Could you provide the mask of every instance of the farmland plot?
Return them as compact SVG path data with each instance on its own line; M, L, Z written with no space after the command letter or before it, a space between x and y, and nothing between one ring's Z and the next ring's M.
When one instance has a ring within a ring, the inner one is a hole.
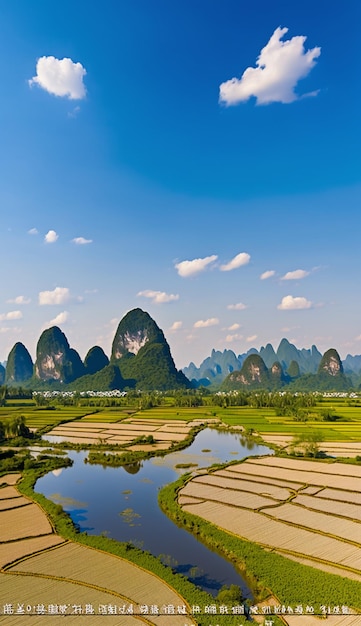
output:
M361 467L348 466L272 457L265 457L260 459L250 459L242 463L204 475L192 478L179 492L179 503L185 511L193 513L242 538L262 545L300 562L314 563L316 567L361 581Z
M173 626L184 626L184 615L177 608L188 611L183 598L166 583L155 575L117 556L67 541L55 534L47 517L40 507L18 493L13 485L14 477L19 478L19 474L2 477L0 491L0 576L1 600L13 608L10 624L24 626L29 622L29 615L24 614L27 606L36 613L36 607L42 607L41 615L51 613L51 623L63 620L65 615L69 624L79 624L79 613L72 615L74 611L86 612L86 607L92 607L92 612L86 615L86 624L95 624L106 615L108 624L115 626L136 626L144 623L167 626L170 616L163 614L137 615L140 605L158 605L160 614L167 605L173 605L177 613L171 617ZM121 615L121 610L133 606L134 614ZM66 614L59 614L59 606L66 607ZM9 623L9 615L3 615L0 620ZM113 607L110 614L102 612L105 608ZM9 508L16 502L22 505L15 508Z
M97 444L100 440L105 443L113 444L132 445L133 440L141 436L147 436L151 435L157 443L149 444L148 450L168 449L173 442L178 443L182 441L188 436L189 432L194 425L184 421L170 422L160 420L140 419L128 418L118 423L112 422L111 423L91 421L93 422L83 421L84 420L59 425L52 429L46 436L52 436L61 437L63 441L68 441L72 443ZM144 447L138 449L144 450Z

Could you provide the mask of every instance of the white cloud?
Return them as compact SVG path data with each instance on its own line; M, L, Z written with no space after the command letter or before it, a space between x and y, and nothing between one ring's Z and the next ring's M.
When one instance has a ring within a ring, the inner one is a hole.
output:
M7 313L0 314L0 321L4 321L17 320L22 318L23 316L22 312L18 310L14 311L11 311Z
M182 321L175 321L170 328L171 331L175 331L181 329L183 324Z
M36 84L49 93L54 95L71 99L81 99L85 98L86 92L83 82L83 78L87 72L80 62L75 63L69 58L58 59L53 56L44 56L38 59L36 67L36 75L28 81L30 86Z
M60 313L54 318L55 319L50 320L49 325L53 326L56 325L65 324L68 320L69 316L69 312L68 311L64 311Z
M219 324L219 322L218 318L210 318L206 320L198 320L198 321L194 323L194 328L204 328L217 325Z
M46 243L53 243L57 241L58 237L57 233L53 230L49 230L47 234L45 235L44 239Z
M226 264L220 266L220 270L223 271L230 271L238 268L249 263L250 259L251 258L249 254L244 252L242 252L237 255L229 262Z
M204 271L208 266L216 261L218 257L217 255L212 255L207 257L190 260L186 260L174 265L177 270L179 275L183 277L188 277Z
M246 340L249 344L250 343L256 340L258 336L256 334L251 336L250 336L246 338Z
M231 304L229 306L228 304L227 309L232 310L245 310L247 307L248 306L244 304L240 302L241 303Z
M304 297L294 297L291 295L283 297L281 303L276 307L280 310L295 310L308 309L312 307L312 302L308 300Z
M179 299L179 294L168 294L165 292L149 290L145 290L138 292L137 296L139 296L151 299L154 304L160 304L169 302L174 301Z
M24 297L23 294L12 299L7 300L7 303L22 305L25 305L30 303L32 299Z
M68 112L68 117L71 118L76 118L79 112L80 112L80 108L81 107L77 106L70 112Z
M290 103L300 98L294 91L299 80L306 77L312 69L321 53L321 47L316 47L306 51L304 45L307 38L303 36L296 36L281 42L282 37L288 32L288 28L277 27L267 44L261 51L256 63L256 67L247 67L240 79L233 78L220 85L220 101L228 105L234 105L246 101L252 96L256 97L258 104L268 104L272 102ZM317 95L317 91L305 95Z
M229 327L228 328L229 332L230 331L238 330L240 328L240 324L236 323L235 323Z
M67 288L57 287L52 291L47 291L39 292L39 306L48 305L58 305L63 304L68 301L69 301L70 297L70 290Z
M228 334L225 339L226 342L229 343L230 343L241 340L243 337L243 335L239 334Z
M38 234L38 230L35 228L30 228L32 229L28 230L28 234L32 235L36 235Z
M71 240L71 241L77 245L84 245L92 243L93 240L84 238L85 237L77 237Z
M302 279L309 275L311 273L310 272L300 269L297 270L288 272L283 276L282 275L281 280L295 280Z
M19 327L0 327L0 333L3 334L12 333L16 335L18 335L21 333L22 329Z
M273 270L269 270L264 272L260 275L260 279L262 280L266 280L274 276L275 275L275 271Z

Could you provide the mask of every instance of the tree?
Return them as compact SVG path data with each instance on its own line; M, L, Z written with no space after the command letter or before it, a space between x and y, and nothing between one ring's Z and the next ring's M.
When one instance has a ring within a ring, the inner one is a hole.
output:
M306 433L303 433L297 436L295 436L291 444L291 447L294 451L301 450L305 456L316 458L320 452L319 448L320 444L324 439L323 433L315 430L311 430Z

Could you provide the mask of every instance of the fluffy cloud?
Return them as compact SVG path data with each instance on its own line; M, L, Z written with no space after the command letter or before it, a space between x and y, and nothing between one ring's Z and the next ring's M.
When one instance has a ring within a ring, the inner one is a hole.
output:
M47 234L45 235L44 239L46 243L53 243L57 241L58 237L57 233L53 230L49 230Z
M238 268L249 263L251 257L248 253L242 252L235 256L231 261L226 264L220 266L220 270L223 271L230 271Z
M30 86L37 85L49 93L54 95L71 99L83 99L86 94L83 78L87 72L80 62L75 63L69 58L58 59L53 56L44 56L38 59L36 67L36 75L28 81Z
M84 245L92 243L93 240L84 238L85 237L77 237L73 239L72 238L72 242L76 244L77 245Z
M229 327L228 328L229 332L230 331L238 330L240 328L240 324L236 323L235 323Z
M70 297L70 290L67 288L57 287L52 291L47 291L39 292L39 305L58 305L63 304L68 301L69 301Z
M165 292L149 290L145 290L138 292L137 296L139 296L151 299L154 304L160 304L169 302L174 301L179 299L179 294L168 294Z
M35 228L30 228L32 229L28 230L28 234L32 235L36 235L38 234L38 230Z
M30 303L32 299L24 297L23 294L12 299L7 300L7 303L9 303L21 305L25 305Z
M230 343L241 340L243 337L243 335L239 334L228 334L225 339L226 342L229 343Z
M227 307L227 309L232 310L245 310L247 307L247 305L246 305L241 302L239 303L233 304L229 304Z
M7 313L0 314L0 321L4 321L17 320L22 318L23 316L21 311L17 310L13 311L11 311Z
M260 279L262 280L266 280L274 276L275 275L275 271L273 270L269 270L264 272L260 275Z
M217 255L212 255L207 257L190 260L186 260L174 265L177 270L179 275L183 277L188 277L199 273L205 270L208 266L216 261L218 257Z
M228 105L234 105L247 100L252 96L256 97L258 104L266 104L274 102L290 103L300 98L294 91L299 80L307 76L314 66L321 53L321 47L305 50L304 45L306 40L306 36L295 36L288 40L280 41L287 32L288 28L277 27L266 45L261 51L256 63L256 67L248 67L240 79L233 78L220 85L220 101ZM316 91L305 95L316 95Z
M250 343L256 340L258 336L256 334L251 336L250 336L246 338L246 340L249 344Z
M217 325L219 324L219 322L218 318L210 318L206 320L198 320L198 321L194 323L194 328L204 328Z
M175 331L181 329L182 327L182 321L175 321L170 328L171 331Z
M300 269L297 270L288 272L283 276L282 275L281 280L295 280L302 279L309 275L311 273L310 272Z
M56 325L65 324L67 321L69 317L69 313L68 311L64 311L60 313L59 313L54 319L50 320L49 325L53 326Z
M304 297L294 297L291 295L283 297L281 303L276 307L280 310L295 310L308 309L312 307L312 302L308 300Z

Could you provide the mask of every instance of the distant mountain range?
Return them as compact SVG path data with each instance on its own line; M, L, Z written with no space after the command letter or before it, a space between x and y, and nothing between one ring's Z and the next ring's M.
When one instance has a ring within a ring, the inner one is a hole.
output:
M115 389L160 390L197 388L203 386L216 390L249 389L279 389L287 385L290 390L309 390L361 388L361 356L348 355L343 364L336 350L330 349L323 356L314 344L310 349L298 349L286 339L282 339L276 351L270 343L258 351L254 347L244 354L236 356L232 350L213 351L198 368L192 363L181 371L177 370L163 332L149 314L138 308L126 314L119 324L114 337L109 358L100 346L92 346L83 361L75 349L71 348L65 334L55 326L44 331L38 339L35 364L24 344L17 342L10 351L5 368L0 364L0 384L11 386L21 386L35 390L48 389L70 389L80 391L102 391Z
M213 349L210 356L205 359L197 368L193 362L181 370L188 379L199 385L218 387L233 372L240 371L246 359L251 355L258 355L262 360L266 368L271 368L275 363L281 366L283 375L292 379L304 374L316 374L323 356L315 345L308 349L299 349L283 337L276 351L270 343L260 349L252 348L246 352L237 356L232 350L217 351ZM361 355L352 356L348 355L342 363L343 373L351 378L352 384L358 384L361 376Z

